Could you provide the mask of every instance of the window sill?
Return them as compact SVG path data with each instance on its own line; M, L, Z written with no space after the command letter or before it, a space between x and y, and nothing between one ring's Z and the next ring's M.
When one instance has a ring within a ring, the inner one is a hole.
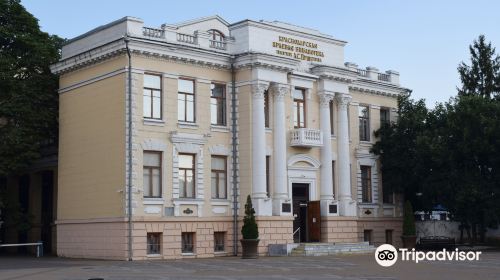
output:
M231 201L224 199L212 199L211 201L211 205L220 206L229 206L231 203Z
M143 123L144 125L155 126L163 126L165 125L165 121L160 119L143 119Z
M149 258L160 258L163 256L160 254L147 254L146 257Z
M336 140L337 136L336 138L336 135L332 134L330 137L331 140Z
M361 146L372 146L373 144L372 142L368 141L360 141L359 144Z
M227 133L231 131L230 130L228 126L217 125L213 125L212 123L211 127L211 131L218 132L223 132Z
M185 122L178 122L178 126L179 128L192 129L198 129L199 127L199 125L195 123Z
M215 254L213 255L218 256L227 256L228 253L225 251L217 251L213 253Z
M272 133L272 129L267 127L265 129L265 133Z
M143 198L143 204L146 205L163 205L165 201L164 200L163 198Z
M358 206L361 208L379 208L379 205L375 203L371 202L363 202L358 204Z
M181 253L181 256L192 257L196 256L196 254L194 253Z

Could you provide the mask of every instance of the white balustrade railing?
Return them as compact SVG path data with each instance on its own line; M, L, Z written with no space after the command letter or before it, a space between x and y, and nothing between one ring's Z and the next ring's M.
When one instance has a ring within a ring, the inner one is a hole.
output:
M179 33L177 33L177 41L190 44L195 44L197 43L196 38L196 36L187 34Z
M163 38L165 37L164 34L165 31L162 29L153 28L147 27L143 27L143 35L147 37L159 38Z
M226 50L226 45L228 44L224 41L212 40L210 40L210 47L213 48L222 50Z
M317 129L303 128L299 128L291 131L291 137L290 144L291 146L310 147L318 147L323 145L323 136L322 131L321 131Z

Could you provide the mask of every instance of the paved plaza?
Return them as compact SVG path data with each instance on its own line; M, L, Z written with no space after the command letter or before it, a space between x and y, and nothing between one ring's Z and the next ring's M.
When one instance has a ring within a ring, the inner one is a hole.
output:
M78 280L100 278L108 280L157 279L306 279L347 279L351 280L360 279L368 280L395 279L465 279L469 280L500 279L500 252L484 252L479 262L426 262L417 264L406 262L399 262L389 268L384 268L377 265L372 255L347 255L320 257L265 257L255 260L244 260L234 257L227 257L204 259L148 261L127 262L121 261L80 260L46 257L40 259L24 257L0 257L0 280L29 279L59 279Z

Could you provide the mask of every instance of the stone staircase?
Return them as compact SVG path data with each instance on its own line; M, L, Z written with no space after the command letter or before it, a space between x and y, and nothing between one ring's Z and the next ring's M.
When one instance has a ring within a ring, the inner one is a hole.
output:
M295 248L291 251L290 256L323 256L339 254L363 254L372 253L375 251L375 247L367 242L360 242L358 243L300 243L298 247Z

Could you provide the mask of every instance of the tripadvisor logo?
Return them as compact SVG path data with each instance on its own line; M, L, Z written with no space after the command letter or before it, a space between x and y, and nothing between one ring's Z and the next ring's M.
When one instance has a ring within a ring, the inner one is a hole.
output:
M429 252L417 251L414 249L409 250L405 248L402 248L398 250L393 246L389 244L383 244L378 247L375 252L375 259L378 264L384 267L389 267L395 264L400 256L401 261L411 261L417 263L421 261L478 261L482 252L478 251L460 251L457 249L450 251L444 249L440 251L427 251Z

